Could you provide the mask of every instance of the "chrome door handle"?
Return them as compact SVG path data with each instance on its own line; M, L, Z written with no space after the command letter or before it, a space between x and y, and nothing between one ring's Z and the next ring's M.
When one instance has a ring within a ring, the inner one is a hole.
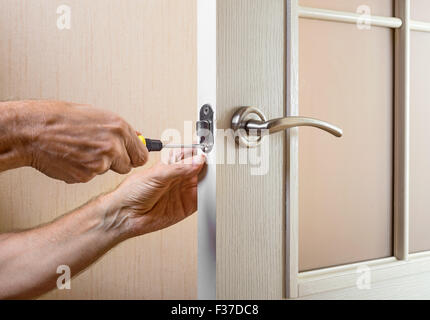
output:
M336 126L326 122L316 119L304 117L289 117L267 120L264 114L258 109L254 107L242 107L234 113L231 122L231 127L242 144L249 147L255 147L261 142L262 134L262 130L267 130L269 134L272 134L289 128L301 126L309 126L318 128L330 133L337 137L341 137L343 133L341 129Z

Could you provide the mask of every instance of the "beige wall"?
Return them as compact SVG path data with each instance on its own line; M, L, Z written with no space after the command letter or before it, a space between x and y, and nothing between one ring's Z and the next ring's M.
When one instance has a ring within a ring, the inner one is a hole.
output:
M183 129L183 120L195 120L196 85L196 0L129 0L125 1L105 0L67 0L72 10L71 30L59 31L56 26L58 0L30 0L26 1L2 0L0 14L0 99L52 98L92 104L118 113L147 136L157 138L165 128ZM93 266L72 281L72 290L51 292L44 298L88 299L111 298L196 298L196 216L164 231L128 241L115 248ZM32 227L51 220L117 185L124 178L111 172L84 185L69 185L54 181L31 169L21 169L0 174L0 231ZM157 155L151 155L151 162L156 161Z

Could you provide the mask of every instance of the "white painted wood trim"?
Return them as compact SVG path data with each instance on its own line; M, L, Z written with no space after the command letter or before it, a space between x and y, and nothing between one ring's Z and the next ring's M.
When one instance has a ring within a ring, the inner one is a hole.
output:
M216 299L216 148L214 148L208 156L208 163L206 173L203 179L199 182L198 191L198 299ZM197 25L198 95L197 112L198 116L202 105L207 104L211 105L216 115L216 74L217 70L216 47L216 0L197 0Z
M424 253L411 254L408 261L399 260L394 257L364 262L312 271L300 273L298 282L299 290L299 297L304 297L310 295L336 290L348 288L356 288L358 279L364 271L369 271L371 276L371 284L398 278L421 274L421 273L430 272L430 252L422 252Z
M360 14L356 13L313 8L299 6L299 16L302 18L315 19L319 20L334 21L355 24L361 22L366 21L364 17ZM402 25L402 20L397 17L391 17L375 16L371 15L368 21L370 25L375 26L393 28L400 28Z
M286 201L286 298L294 298L298 296L298 288L297 281L299 269L298 253L299 207L299 195L298 176L299 168L298 149L299 137L297 128L292 128L286 131ZM286 16L285 20L286 34L286 46L285 44L286 56L286 112L287 116L299 116L299 47L298 0L288 0L286 3Z
M407 300L430 300L430 272L423 272L421 273L391 279L384 281L373 282L367 287L357 287L357 286L341 289L300 297L299 300Z
M330 10L315 8L299 6L299 17L303 18L348 23L355 24L363 21L364 18L358 13ZM401 27L403 22L401 18L399 17L370 16L369 21L370 25L374 26L383 27L394 28L396 29ZM430 23L420 21L410 20L410 30L413 31L426 32L430 32Z
M394 256L400 260L407 260L409 252L409 143L410 83L410 0L395 0L395 13L403 22L403 26L395 31L395 105L394 154Z
M430 32L430 23L426 22L417 21L411 20L410 23L410 30L413 31L426 32Z

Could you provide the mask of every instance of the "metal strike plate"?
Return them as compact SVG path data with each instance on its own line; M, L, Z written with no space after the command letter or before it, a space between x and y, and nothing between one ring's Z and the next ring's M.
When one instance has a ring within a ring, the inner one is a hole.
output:
M196 132L198 137L199 137L203 152L208 153L212 151L214 144L214 113L212 107L208 104L206 104L201 107L200 111L199 120L196 124Z

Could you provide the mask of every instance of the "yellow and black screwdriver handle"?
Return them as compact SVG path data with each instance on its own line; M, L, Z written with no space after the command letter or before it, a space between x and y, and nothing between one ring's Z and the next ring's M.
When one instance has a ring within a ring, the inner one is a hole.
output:
M148 139L143 137L144 136L140 135L138 137L143 143L146 147L149 152L161 151L163 148L163 144L161 140Z

